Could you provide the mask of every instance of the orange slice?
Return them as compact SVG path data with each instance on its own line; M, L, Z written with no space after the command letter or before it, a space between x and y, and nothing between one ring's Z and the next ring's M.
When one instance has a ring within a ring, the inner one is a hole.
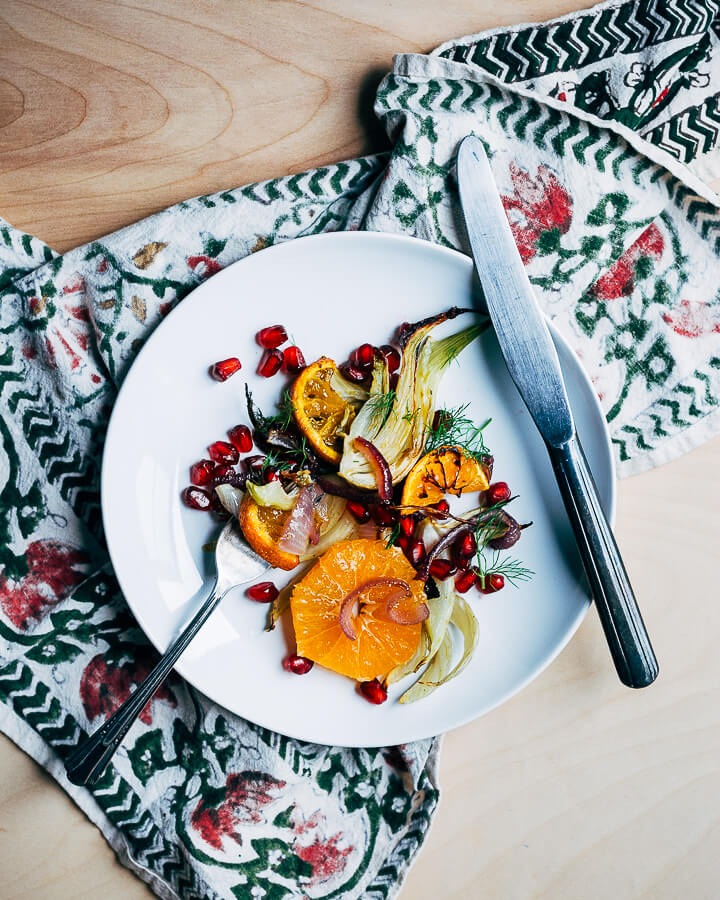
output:
M398 547L387 548L382 541L363 539L338 542L324 554L310 571L294 588L290 601L298 653L340 674L362 681L385 676L396 666L409 660L417 650L421 634L421 624L403 625L390 621L383 614L389 592L398 589L381 583L360 591L354 620L355 640L350 639L341 628L339 618L342 601L350 593L373 581L386 577L405 580L413 594L404 601L413 606L425 601L424 584L416 579L416 572Z
M292 385L291 394L296 421L299 428L318 455L332 463L339 463L342 453L342 436L339 431L346 432L355 416L356 408L341 397L330 385L330 381L337 367L333 360L323 357L303 370Z
M247 493L242 500L238 514L239 525L244 536L252 548L259 555L273 566L286 570L294 569L299 564L299 556L281 551L276 544L281 536L286 521L290 514L289 510L282 510L272 507L264 507L257 504Z
M489 486L488 469L483 463L465 453L460 447L450 446L432 451L421 458L410 471L404 483L401 504L407 506L423 506L437 503L446 492L458 496L467 491L485 491Z

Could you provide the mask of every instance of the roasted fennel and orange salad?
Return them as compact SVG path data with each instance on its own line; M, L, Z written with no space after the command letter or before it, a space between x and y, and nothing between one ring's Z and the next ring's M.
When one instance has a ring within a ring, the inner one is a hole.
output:
M484 441L489 420L478 424L468 417L468 404L436 409L436 394L445 370L484 329L472 311L454 309L398 329L394 345L361 344L343 364L325 356L309 364L280 324L263 328L256 337L263 353L257 371L261 377L286 376L274 413L259 410L246 384L245 395L249 424L236 425L190 469L191 485L181 493L184 504L222 517L234 516L248 544L275 568L292 572L291 582L279 590L272 581L257 582L245 591L250 600L270 603L269 630L286 612L290 614L297 648L282 661L286 671L305 675L316 663L358 682L360 692L373 704L386 701L388 685L415 674L415 680L399 699L400 704L417 701L460 674L470 661L478 640L478 622L467 599L471 589L490 595L533 574L508 553L526 529L506 509L514 498L506 482L492 480L494 459ZM222 382L242 369L237 357L215 362L209 373ZM440 323L456 319L472 321L452 334L435 340L432 333Z

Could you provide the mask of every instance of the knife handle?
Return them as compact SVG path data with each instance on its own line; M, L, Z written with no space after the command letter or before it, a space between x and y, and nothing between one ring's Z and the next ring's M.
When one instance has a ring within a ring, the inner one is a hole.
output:
M579 439L575 436L567 443L559 447L548 447L558 484L573 528L583 564L617 672L621 681L630 688L646 687L655 680L660 671L617 545L600 503L596 487Z

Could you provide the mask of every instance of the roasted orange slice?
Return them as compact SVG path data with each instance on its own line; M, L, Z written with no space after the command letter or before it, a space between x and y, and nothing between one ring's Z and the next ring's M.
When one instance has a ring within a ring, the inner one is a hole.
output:
M342 452L342 436L348 430L357 410L356 406L342 398L331 386L330 381L337 367L333 360L323 357L305 368L296 379L291 388L291 396L296 421L299 428L318 455L329 462L339 463Z
M299 564L299 556L281 551L277 545L291 511L261 506L254 501L247 493L241 503L238 514L239 526L245 538L254 551L273 566L286 570L294 569Z
M423 582L416 580L416 572L397 547L387 548L382 541L362 539L340 542L331 547L293 590L290 601L298 653L340 674L362 681L385 676L396 666L409 660L417 649L421 634L421 617L427 615ZM390 608L396 615L389 617Z
M401 503L405 506L424 506L436 503L447 493L458 496L467 491L485 491L489 486L488 469L483 463L465 453L459 446L448 446L432 451L421 458L410 471L404 483Z

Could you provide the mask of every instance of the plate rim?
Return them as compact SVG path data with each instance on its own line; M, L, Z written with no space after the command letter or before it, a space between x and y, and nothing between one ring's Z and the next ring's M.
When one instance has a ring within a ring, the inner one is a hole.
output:
M107 502L109 474L108 449L111 444L119 401L131 373L139 359L152 350L155 337L189 297L209 287L215 279L221 278L236 266L248 262L256 256L272 253L276 254L309 242L341 243L363 241L407 245L429 253L447 257L466 267L474 268L471 257L460 251L409 235L370 231L338 231L303 236L278 243L231 263L215 275L196 285L153 330L123 375L108 422L102 456L100 484L102 522L108 554L114 575L129 609L142 632L159 653L163 653L168 645L157 641L152 634L142 613L142 604L132 604L114 559L109 535ZM563 346L576 363L576 371L591 393L593 409L602 424L602 449L609 465L609 493L606 514L612 528L615 524L617 501L617 472L608 425L595 390L588 374L570 343L543 310L543 315L554 342ZM496 699L494 703L478 713L470 713L462 717L448 730L454 730L488 714L519 693L541 674L557 658L577 632L592 604L592 599L588 596L563 637L523 679ZM248 718L217 701L186 672L181 657L173 670L190 685L233 715ZM314 743L324 743L311 735L278 731L278 726L254 719L252 723L294 739ZM384 743L374 743L370 740L359 743L332 743L335 747L381 747ZM400 743L434 738L436 734L423 734L409 737Z

